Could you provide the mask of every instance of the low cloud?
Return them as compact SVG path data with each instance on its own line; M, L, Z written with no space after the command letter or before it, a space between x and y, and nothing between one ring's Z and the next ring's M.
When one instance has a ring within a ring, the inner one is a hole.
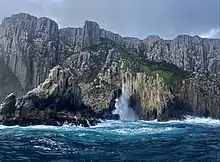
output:
M214 28L210 29L210 30L199 35L200 37L205 38L220 38L220 28Z
M38 4L44 4L42 5L49 4L58 4L64 2L64 0L27 0L30 2Z

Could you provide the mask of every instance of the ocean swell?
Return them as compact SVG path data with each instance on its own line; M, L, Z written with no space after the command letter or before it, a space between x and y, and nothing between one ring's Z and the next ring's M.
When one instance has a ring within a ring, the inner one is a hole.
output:
M200 118L188 116L185 121L171 121L167 122L147 121L116 121L108 120L88 128L67 125L59 126L43 126L43 125L23 127L15 126L9 127L0 125L0 161L26 161L30 160L45 161L71 161L88 160L117 161L163 161L172 160L176 161L183 160L193 161L197 159L205 161L216 161L220 156L220 140L219 136L220 132L220 121L208 118Z

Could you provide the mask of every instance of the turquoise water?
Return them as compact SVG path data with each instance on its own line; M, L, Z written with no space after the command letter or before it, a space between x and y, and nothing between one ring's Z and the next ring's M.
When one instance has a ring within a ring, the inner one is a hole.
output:
M163 123L152 121L148 122L144 121L105 121L94 127L86 128L70 126L55 127L53 126L38 126L20 127L16 126L12 127L0 126L0 161L73 161L150 161L178 161L182 162L189 161L220 161L220 121L218 120L199 118L188 118L185 122L174 121Z

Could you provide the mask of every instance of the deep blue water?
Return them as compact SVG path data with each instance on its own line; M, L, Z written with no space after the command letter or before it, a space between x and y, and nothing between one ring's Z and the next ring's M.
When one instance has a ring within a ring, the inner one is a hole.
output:
M177 161L181 162L190 161L220 161L220 121L216 120L195 118L182 122L175 121L163 123L140 121L131 122L127 121L106 121L94 127L87 128L68 126L56 127L50 126L10 127L0 126L0 161L85 161L161 161Z

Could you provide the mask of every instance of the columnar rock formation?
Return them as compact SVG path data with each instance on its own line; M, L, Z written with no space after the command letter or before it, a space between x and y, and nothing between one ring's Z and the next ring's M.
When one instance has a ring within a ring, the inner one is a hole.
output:
M10 87L7 94L14 91L18 96L36 87L43 82L49 73L50 69L59 64L69 68L74 76L75 81L82 87L83 101L87 104L101 108L107 108L111 99L112 92L122 86L122 84L126 84L131 93L139 97L142 114L147 114L148 110L157 111L157 116L164 112L166 107L170 105L175 106L172 101L178 98L180 106L183 103L191 108L192 112L198 115L202 115L206 114L217 117L220 116L219 110L218 77L220 70L220 39L203 39L197 36L178 35L174 40L163 40L158 36L152 35L143 40L136 38L128 37L124 37L101 28L96 22L86 21L82 28L67 28L59 29L57 23L48 18L38 18L24 13L13 15L3 20L0 26L0 66L5 67L0 69L0 74L6 73L11 75L14 81L4 82L0 79L0 100L6 96L4 87ZM16 89L11 85L16 83Z
M191 111L195 114L193 115L199 115L203 114L203 116L211 116L216 118L220 118L220 93L219 89L220 85L219 82L220 80L216 78L214 79L208 78L205 76L201 74L196 74L191 77L192 78L185 79L182 83L178 92L178 94L181 100L182 100L189 105L192 109Z
M156 77L150 76L148 76L144 73L138 73L135 75L133 75L129 73L124 73L126 74L122 77L123 79L123 83L122 83L129 92L136 98L137 102L141 102L137 104L144 105L142 109L141 115L142 117L153 118L147 114L155 112L154 116L158 116L163 112L161 112L164 107L168 102L174 98L173 94L169 91L166 84L164 83L163 78L159 77L159 75L156 75Z
M11 71L18 79L24 90L27 91L35 87L41 83L46 77L50 69L54 66L58 64L58 53L57 49L58 41L58 26L56 22L47 18L38 18L31 16L27 14L18 14L11 17L5 18L0 26L0 35L1 53L0 55Z

